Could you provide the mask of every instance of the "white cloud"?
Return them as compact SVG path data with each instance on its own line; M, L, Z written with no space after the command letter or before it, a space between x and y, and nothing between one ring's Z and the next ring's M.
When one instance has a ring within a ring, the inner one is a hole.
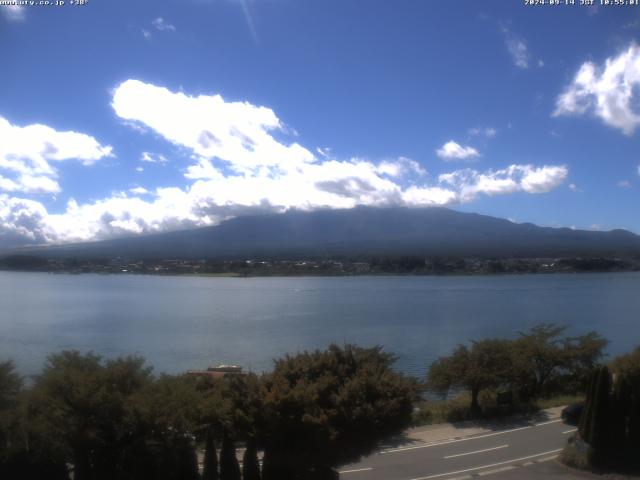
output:
M507 49L512 58L514 65L520 68L525 69L529 68L530 57L526 43L524 41L511 36L508 36L506 40Z
M631 183L627 180L621 180L617 182L617 186L621 188L629 188L631 187Z
M45 176L20 175L18 178L18 183L19 187L18 190L27 193L59 193L61 189L57 181Z
M17 22L25 20L26 16L26 10L24 6L18 5L3 5L5 6L0 6L0 10L9 21L15 21Z
M309 165L301 172L276 178L265 176L232 176L214 175L208 179L198 179L186 188L161 188L152 193L141 187L131 188L132 197L120 193L94 203L80 205L73 201L69 202L66 211L60 214L48 214L42 205L31 201L25 206L20 199L11 199L15 204L0 215L0 232L23 232L23 241L31 243L84 241L109 238L131 234L150 233L212 225L237 215L261 212L282 212L291 208L310 210L317 208L349 208L360 205L444 206L472 201L480 195L499 195L517 192L542 193L551 190L563 182L567 175L566 167L545 166L538 168L527 165L513 165L505 169L483 173L470 169L454 171L440 176L434 184L414 185L404 188L395 182L381 177L377 171L377 166L369 162L354 160L350 162L331 161L315 165ZM146 201L137 195L147 195Z
M570 183L568 186L571 191L576 192L581 192L582 190L574 183Z
M500 27L505 39L505 45L514 65L519 68L524 69L528 69L530 66L535 65L541 69L545 64L543 59L532 60L530 51L526 41L514 33L505 25L501 25Z
M147 152L142 152L140 159L142 162L153 163L166 163L169 161L162 154L158 154Z
M473 127L475 128L470 128L468 132L470 135L477 136L483 136L487 138L493 138L497 133L497 129L496 129L492 127Z
M175 31L177 28L173 25L169 23L161 17L157 17L159 18L154 19L151 23L154 28L160 31Z
M147 39L151 38L152 35L151 32L145 29L142 29L141 32L144 38Z
M3 180L0 184L0 191L5 191L29 193L56 193L60 191L60 187L56 180L58 173L53 163L63 161L76 160L85 165L90 165L103 158L111 155L111 146L102 146L91 136L71 131L61 132L40 124L34 124L23 127L13 125L7 120L0 116L0 176ZM2 176L9 174L12 178Z
M458 192L447 188L437 187L423 187L411 186L402 193L402 199L405 205L412 206L438 206L447 205L459 202Z
M631 135L640 123L640 115L637 109L638 97L637 93L640 86L640 48L633 42L627 49L615 57L607 58L603 65L599 66L591 62L584 63L579 69L572 82L558 98L553 116L568 115L580 115L588 113L592 113L606 124L620 130L627 135Z
M379 163L376 169L376 172L381 175L385 175L391 177L400 177L404 175L413 173L422 176L427 174L426 170L417 162L411 159L404 157L399 157L394 160L386 160Z
M566 167L548 166L512 165L502 170L482 172L470 169L456 170L432 179L418 162L404 157L375 162L358 158L343 160L331 158L327 149L316 156L300 144L283 141L282 123L272 110L243 102L227 102L219 96L191 96L131 80L120 85L114 92L112 106L119 116L191 152L192 161L183 172L188 184L182 188L158 188L151 191L138 186L92 203L79 204L71 199L63 212L51 214L38 202L4 196L0 212L0 232L29 243L52 243L105 239L128 234L150 233L217 224L228 218L253 212L281 212L288 209L349 208L359 205L380 206L400 205L409 206L451 205L470 201L480 195L496 195L517 192L540 193L548 191L563 182L567 175ZM144 151L141 158L156 159L160 157Z
M227 102L219 95L208 96L202 95L196 97L174 92L135 80L128 80L115 89L112 105L117 115L126 120L144 125L173 143L191 149L194 154L206 158L217 158L229 163L237 173L246 173L261 167L266 167L281 171L295 168L301 164L314 162L315 158L311 152L296 143L285 145L275 140L271 133L283 129L282 124L271 109L255 106L246 102Z
M567 166L551 166L535 167L531 165L512 165L507 168L483 173L470 169L466 169L440 175L439 179L442 184L450 186L458 192L457 200L462 203L474 200L479 194L494 195L506 194L518 192L533 193L545 193L555 188L564 182L568 174Z
M186 188L161 188L151 192L141 187L131 188L131 197L121 192L97 202L82 205L70 200L65 213L49 215L41 204L25 200L27 206L19 199L11 199L17 212L8 206L0 215L0 231L20 231L15 225L31 229L23 237L26 242L65 242L103 239L130 234L150 233L212 225L237 215L261 212L282 212L291 208L310 210L318 208L349 208L359 205L386 206L393 205L416 206L440 206L469 202L481 195L498 195L518 192L541 193L551 190L563 182L567 175L566 167L543 166L538 168L528 165L514 165L502 170L484 172L468 169L455 171L441 175L433 184L413 185L404 188L394 181L381 177L375 164L355 159L351 161L330 161L320 164L308 165L302 171L279 177L259 176L224 176L218 172L210 178L199 178ZM147 195L144 201L137 195ZM15 218L23 219L16 223Z
M331 149L327 147L325 148L317 147L316 150L316 152L324 158L329 158L331 153Z
M129 191L130 192L136 195L141 195L150 194L151 192L145 188L143 187L137 186L139 187L130 188Z
M443 145L443 146L436 151L437 156L447 161L462 160L472 160L480 155L478 151L474 148L469 146L463 146L452 140Z
M0 193L0 244L9 246L22 244L26 242L35 244L46 243L52 239L45 231L46 227L47 213L45 208L38 202L24 199L12 198L5 194Z

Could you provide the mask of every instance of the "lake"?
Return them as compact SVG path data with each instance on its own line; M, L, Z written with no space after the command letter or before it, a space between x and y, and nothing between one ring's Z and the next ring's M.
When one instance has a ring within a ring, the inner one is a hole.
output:
M608 350L612 355L625 352L640 344L640 273L527 275L518 276L233 278L86 274L82 275L0 272L0 360L12 357L22 374L38 373L47 355L64 349L90 350L108 357L136 353L144 356L157 372L176 373L217 363L234 363L257 372L270 369L273 358L305 349L324 348L330 343L354 342L364 347L379 344L398 355L397 369L422 377L429 363L461 342L488 337L512 337L541 321L568 325L570 334L580 334L595 329L611 341Z

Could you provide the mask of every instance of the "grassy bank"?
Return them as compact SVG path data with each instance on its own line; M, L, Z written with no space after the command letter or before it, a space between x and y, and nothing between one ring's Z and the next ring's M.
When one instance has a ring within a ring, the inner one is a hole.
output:
M413 426L418 426L478 419L471 416L469 410L471 400L469 394L461 393L453 398L440 401L426 400L418 404L413 416ZM494 419L520 413L524 414L533 413L545 409L583 401L584 396L561 395L533 400L529 402L517 403L511 406L497 406L496 394L492 392L486 392L479 398L482 411L481 419Z

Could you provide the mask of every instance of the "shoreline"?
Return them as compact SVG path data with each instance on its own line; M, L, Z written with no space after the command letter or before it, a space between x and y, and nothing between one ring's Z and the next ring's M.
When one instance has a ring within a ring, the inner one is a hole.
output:
M616 270L582 271L503 272L464 272L442 273L412 273L390 272L344 273L319 273L315 274L307 272L299 273L254 273L246 274L237 272L203 273L192 272L188 273L172 272L120 272L114 271L110 272L98 271L71 271L61 270L57 271L43 270L9 269L0 268L0 273L38 273L54 275L89 275L112 276L139 276L162 277L233 278L343 278L366 277L370 278L385 277L502 277L513 276L517 277L532 276L573 275L639 273L640 269Z

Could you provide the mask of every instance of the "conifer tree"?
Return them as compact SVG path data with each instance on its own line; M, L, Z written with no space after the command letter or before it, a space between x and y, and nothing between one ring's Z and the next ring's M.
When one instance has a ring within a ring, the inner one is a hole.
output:
M607 455L607 450L610 445L609 441L610 417L609 407L610 399L610 375L608 367L604 366L599 369L596 384L595 393L591 415L591 424L587 441L590 447L589 458L591 465L601 465L606 461Z
M260 470L259 463L257 455L257 450L255 442L253 440L249 440L247 443L245 452L243 458L243 480L260 480Z
M220 480L241 480L241 475L234 443L227 432L224 432L220 460Z
M591 428L591 422L593 414L593 405L595 394L596 385L597 385L598 370L593 370L589 376L585 402L583 411L581 416L578 430L581 438L585 441L588 441Z
M215 444L213 432L209 429L206 434L205 445L204 465L203 468L202 480L219 480L218 465L218 461Z

